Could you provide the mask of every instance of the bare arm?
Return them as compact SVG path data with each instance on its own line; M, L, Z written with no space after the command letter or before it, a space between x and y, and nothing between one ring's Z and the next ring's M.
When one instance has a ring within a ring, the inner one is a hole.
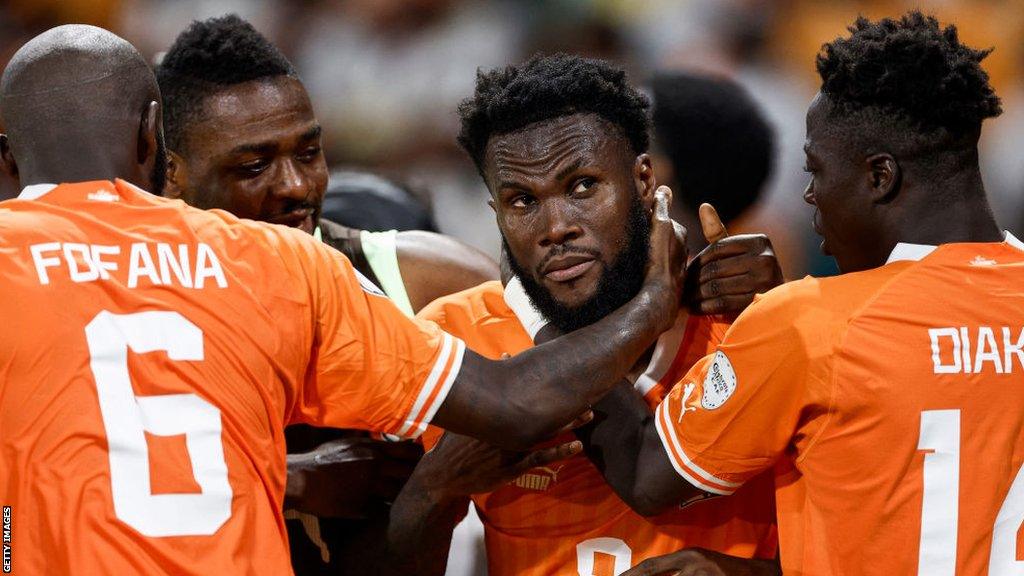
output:
M428 304L438 298L470 288L499 277L499 266L484 253L452 238L431 232L419 231L399 232L395 241L400 270L413 311L418 312Z
M654 415L629 381L623 381L593 407L594 418L588 425L578 429L576 433L583 442L585 452L620 498L638 513L647 516L656 515L675 505L701 493L701 491L685 480L675 471L665 451L655 425Z
M501 484L511 481L530 469L578 454L582 448L577 441L527 453L505 451L469 437L446 433L434 448L423 458L392 507L388 536L388 563L391 572L398 574L415 574L423 576L444 575L453 529L464 515L471 495L491 491Z
M660 333L670 326L677 313L682 289L685 249L676 236L674 224L668 217L667 203L672 195L666 187L657 190L651 230L651 256L644 285L635 298L599 322L549 343L536 347L505 361L488 361L469 350L451 390L435 416L434 423L443 428L479 438L505 448L524 449L548 437L586 410L612 388Z

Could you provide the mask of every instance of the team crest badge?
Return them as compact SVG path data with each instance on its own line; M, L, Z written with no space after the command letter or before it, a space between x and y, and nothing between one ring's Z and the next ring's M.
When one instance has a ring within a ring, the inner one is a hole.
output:
M701 402L702 407L709 410L717 409L725 403L735 391L737 384L736 374L727 356L723 352L718 351L704 381Z

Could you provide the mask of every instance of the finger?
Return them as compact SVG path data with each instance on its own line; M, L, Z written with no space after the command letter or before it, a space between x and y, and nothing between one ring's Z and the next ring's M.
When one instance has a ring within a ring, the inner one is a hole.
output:
M667 222L671 221L669 213L672 200L672 190L667 186L659 186L655 192L655 207L653 217L660 222Z
M672 555L668 555L648 559L644 561L623 573L619 576L648 576L669 575L674 576L681 573L672 565Z
M588 410L558 431L560 433L569 432L590 423L594 419L594 414L592 410Z
M520 462L515 468L517 475L532 468L538 467L579 454L583 450L582 442L576 440L571 442L532 452L525 457Z
M723 239L728 236L726 228L714 207L708 203L702 203L699 208L699 217L703 233L708 243L713 243Z
M743 295L737 295L723 296L716 298L706 300L702 300L697 304L700 314L713 314L717 315L728 314L739 314L748 306L753 302L754 294L745 294Z
M739 235L727 237L706 247L694 258L700 267L712 262L744 254L755 255L764 252L764 240L759 235Z
M740 255L710 262L698 268L699 283L703 283L711 280L746 275L761 271L766 271L765 263L760 256Z
M708 300L724 296L753 295L759 292L760 285L754 278L747 274L744 275L734 276L709 280L705 282L701 282L699 289L699 296L701 300Z

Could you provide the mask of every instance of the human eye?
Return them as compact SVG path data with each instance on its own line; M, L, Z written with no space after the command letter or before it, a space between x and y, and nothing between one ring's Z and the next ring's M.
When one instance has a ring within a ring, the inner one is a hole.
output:
M511 207L518 208L527 208L535 203L535 198L527 194L516 194L508 198L508 203Z
M580 195L584 194L596 184L596 180L591 177L584 177L576 181L573 186L572 191L572 195Z
M321 145L312 145L302 150L298 155L298 159L303 162L308 163L314 161L321 151Z
M261 174L271 163L265 158L257 158L239 164L237 168L239 172L245 175L254 176Z

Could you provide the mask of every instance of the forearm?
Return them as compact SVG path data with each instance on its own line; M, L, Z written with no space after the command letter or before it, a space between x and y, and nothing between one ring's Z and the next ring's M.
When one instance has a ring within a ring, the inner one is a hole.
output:
M630 302L598 322L546 344L540 345L503 362L487 362L469 353L451 392L437 414L435 422L448 429L480 438L507 448L522 449L548 437L596 402L616 384L667 325L664 295L645 288Z
M602 473L606 481L624 502L635 508L633 497L638 461L643 445L643 431L650 412L628 380L622 380L613 390L593 406L594 418L590 423L576 430L576 436L582 441L585 454Z
M701 492L677 474L671 465L657 432L653 414L629 381L623 381L593 407L594 418L588 425L576 431L584 446L584 451L619 497L638 513L647 516L655 515Z
M469 497L451 497L420 482L414 474L392 506L388 533L387 574L414 574L428 576L444 576L453 532L469 504Z

